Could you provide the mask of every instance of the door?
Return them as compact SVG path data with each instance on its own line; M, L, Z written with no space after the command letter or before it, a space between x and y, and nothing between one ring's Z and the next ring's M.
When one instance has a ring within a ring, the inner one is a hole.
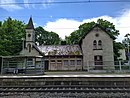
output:
M98 55L94 56L95 69L96 70L102 70L103 68L103 57L101 55Z
M48 70L49 68L49 61L47 59L45 62L45 70Z

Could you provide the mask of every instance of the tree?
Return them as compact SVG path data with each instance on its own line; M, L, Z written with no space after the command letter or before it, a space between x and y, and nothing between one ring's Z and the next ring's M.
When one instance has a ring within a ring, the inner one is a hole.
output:
M114 59L117 60L118 60L118 56L119 58L120 56L119 50L121 49L124 49L124 45L120 42L117 42L113 41L113 44L114 48L113 46L114 54Z
M41 27L40 26L35 29L36 35L36 43L38 43L40 45L44 44L45 45L55 45L59 44L60 40L59 35L53 32L49 32L45 30Z
M85 34L86 33L93 28L93 27L96 23L93 21L94 22L85 23L79 26L79 29L71 33L70 36L66 37L66 40L67 44L79 44L79 42L81 39ZM119 34L119 30L117 30L115 29L115 25L114 24L109 22L109 21L101 19L99 19L98 18L97 23L108 32L110 32L110 35L116 38ZM114 39L113 43L114 45L114 56L116 61L119 56L119 49L123 47L120 47L121 43L117 43ZM119 48L115 48L115 46L117 47Z
M91 27L96 23L94 22L88 22L90 23L85 23L79 26L79 29L71 33L70 36L66 37L68 36L65 37L67 44L79 44L80 39L84 36L86 32L87 32L91 29L89 28L93 28Z
M0 30L0 41L1 39L0 44L0 55L4 56L11 55L15 55L19 54L19 53L22 49L22 38L25 37L25 24L23 22L16 20L11 19L13 18L8 17L6 21L5 19L3 23L1 23Z
M129 33L127 34L123 37L127 37L123 39L125 40L122 41L122 43L126 51L126 53L127 55L130 51L130 37L129 39L130 35ZM127 58L128 60L128 55Z
M78 44L80 40L85 34L87 32L92 28L94 28L92 27L96 24L94 21L92 22L85 23L79 26L79 29L71 33L70 36L66 37L66 40L68 44ZM117 30L115 29L115 25L114 24L109 22L109 21L101 19L98 19L97 22L99 25L107 31L110 32L110 35L116 37L119 35L119 30Z

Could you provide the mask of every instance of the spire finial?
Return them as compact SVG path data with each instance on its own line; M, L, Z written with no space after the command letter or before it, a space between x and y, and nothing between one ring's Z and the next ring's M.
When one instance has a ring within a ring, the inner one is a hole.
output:
M34 29L33 20L32 22L32 17L31 15L28 23L26 29Z

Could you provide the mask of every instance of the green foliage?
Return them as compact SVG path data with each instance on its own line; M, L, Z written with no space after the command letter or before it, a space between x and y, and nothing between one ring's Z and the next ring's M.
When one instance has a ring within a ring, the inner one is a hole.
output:
M60 43L62 45L66 45L66 41L65 40L61 40Z
M97 22L100 26L104 28L107 32L110 32L110 35L116 37L119 35L119 30L117 30L115 29L115 25L114 24L109 22L109 21L101 19L98 19Z
M15 55L19 54L20 50L21 52L22 46L22 37L26 36L25 35L25 24L23 24L23 22L15 20L13 20L13 19L9 17L10 18L6 18L8 19L3 21L5 22L1 23L0 28L0 55L4 56L11 55Z
M66 39L65 37L67 44L79 44L80 39L85 35L85 33L89 31L91 29L89 28L93 28L92 27L95 23L96 22L91 22L89 23L85 23L79 26L79 29L71 33L70 36L67 37L66 35Z
M59 44L60 40L59 35L53 32L49 32L45 30L41 27L40 26L35 29L36 35L36 43L39 43L39 45L43 45L41 44L48 45L55 45Z
M119 59L117 58L121 56L120 55L119 51L120 49L124 49L124 47L122 43L113 41L113 44L114 48L113 46L114 50L113 48L114 52L114 59L117 60Z
M129 39L130 35L129 33L127 34L123 37L127 37L123 39L125 40L122 41L122 43L126 51L126 53L130 52L130 37ZM128 61L128 57L127 55L127 59Z
M79 42L84 35L90 31L88 30L91 30L96 23L93 21L94 22L85 23L79 26L79 29L71 33L70 36L66 37L67 44L79 44ZM117 37L119 35L119 31L115 29L115 25L114 24L109 22L109 21L101 19L99 19L98 18L97 23L108 32L110 32L110 35L114 37Z
M123 41L122 42L122 43L127 51L128 53L128 46L130 50L130 37L129 39L130 35L129 33L125 35L126 39L125 37Z

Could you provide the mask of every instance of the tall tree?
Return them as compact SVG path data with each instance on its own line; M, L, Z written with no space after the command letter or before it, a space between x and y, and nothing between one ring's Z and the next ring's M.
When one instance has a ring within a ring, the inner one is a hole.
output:
M79 26L79 29L71 33L70 36L66 37L66 40L67 44L79 44L80 39L84 36L86 32L87 32L92 28L94 28L92 27L96 24L93 20L93 22L85 23ZM119 34L119 30L117 30L115 29L115 25L112 23L106 20L100 19L98 19L97 22L99 25L107 31L110 32L110 35L116 38ZM114 56L116 61L119 56L119 49L123 47L119 47L121 46L121 43L116 43L118 42L113 41L114 47ZM115 48L116 45L116 47L119 46L118 48Z
M125 37L123 41L122 42L123 45L126 51L126 54L130 53L130 34L129 33L124 36ZM128 56L127 54L127 58L128 60Z
M78 44L80 40L84 35L84 34L90 30L91 27L92 29L92 26L96 23L94 22L88 22L90 23L85 23L79 26L79 29L71 33L70 36L66 37L68 36L65 37L67 44Z
M1 23L0 30L0 55L6 56L9 55L15 55L19 54L20 50L21 52L22 46L22 39L25 35L25 24L22 22L17 20L13 20L13 19L9 17L10 18L6 18L8 19L3 21L5 22Z
M45 30L41 27L40 26L35 29L36 35L36 43L38 43L40 45L44 44L45 45L55 45L59 44L60 40L59 35L53 32L49 32Z

